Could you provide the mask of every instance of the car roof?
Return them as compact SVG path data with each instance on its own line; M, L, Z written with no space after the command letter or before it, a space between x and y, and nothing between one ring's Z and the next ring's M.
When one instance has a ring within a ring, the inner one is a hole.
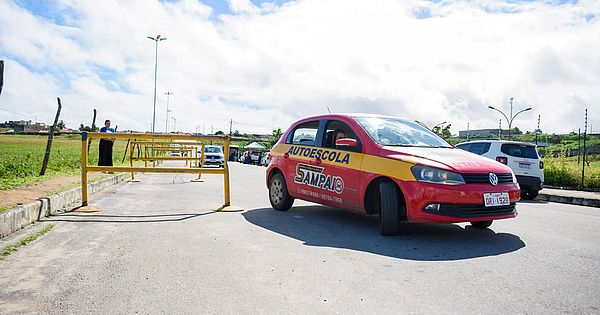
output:
M318 115L306 117L299 120L297 122L310 120L323 119L330 119L347 118L352 119L360 117L377 118L391 118L404 120L411 121L411 120L399 117L386 115L377 114L361 113L330 113L326 114Z
M538 146L535 144L527 142L515 141L502 140L494 139L477 139L479 140L474 140L466 141L456 144L458 145L470 143L491 143L512 144L521 145L534 146Z

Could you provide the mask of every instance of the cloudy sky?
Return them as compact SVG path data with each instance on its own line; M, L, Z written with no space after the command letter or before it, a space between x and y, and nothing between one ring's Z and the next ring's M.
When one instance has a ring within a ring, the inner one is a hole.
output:
M159 43L156 130L162 132L166 126L166 92L171 91L170 106L178 130L192 132L228 131L230 118L236 131L269 134L274 127L287 128L291 122L309 115L331 112L364 112L399 116L433 125L445 121L452 123L452 133L465 129L497 128L501 115L486 107L490 105L509 112L509 98L514 97L515 112L528 106L534 109L519 115L514 124L523 130L533 130L541 113L541 129L546 132L568 132L583 127L584 111L588 107L591 126L600 132L600 1L535 1L497 0L467 1L437 0L428 1L406 0L114 0L0 0L0 59L5 60L5 82L0 101L0 120L33 120L51 122L56 109L56 97L60 96L63 104L62 119L71 127L91 123L93 107L99 110L98 120L110 119L122 130L151 130L153 102L155 42L146 37L159 34L168 39Z

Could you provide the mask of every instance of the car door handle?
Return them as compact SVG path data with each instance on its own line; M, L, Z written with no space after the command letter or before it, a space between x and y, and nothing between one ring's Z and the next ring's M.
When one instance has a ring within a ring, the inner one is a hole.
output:
M283 156L283 157L287 159L288 157L289 159L289 153L286 152Z

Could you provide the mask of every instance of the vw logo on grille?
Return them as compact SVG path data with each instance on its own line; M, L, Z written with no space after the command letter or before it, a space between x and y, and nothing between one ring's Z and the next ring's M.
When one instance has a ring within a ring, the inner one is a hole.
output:
M491 185L496 186L498 183L498 178L496 174L494 173L489 173L489 183L490 181Z

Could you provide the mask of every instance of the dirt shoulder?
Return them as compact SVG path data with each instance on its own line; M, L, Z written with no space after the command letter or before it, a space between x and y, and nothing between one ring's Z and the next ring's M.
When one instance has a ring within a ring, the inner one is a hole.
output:
M46 197L53 194L81 185L81 175L73 175L71 176L62 176L50 178L41 182L25 186L15 188L10 190L0 191L0 209L10 209L22 204L30 203L42 197ZM88 176L89 181L94 181L107 176L107 175L99 173L90 173Z

